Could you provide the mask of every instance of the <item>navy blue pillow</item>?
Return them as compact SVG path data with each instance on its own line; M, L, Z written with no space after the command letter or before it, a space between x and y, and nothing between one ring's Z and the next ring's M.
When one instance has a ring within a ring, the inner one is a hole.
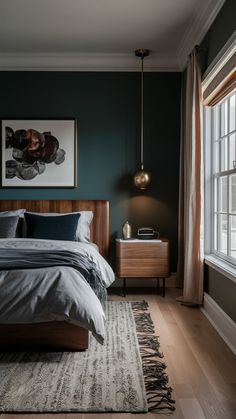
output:
M75 241L77 240L77 233L78 221L81 214L70 214L58 216L43 216L29 213L25 212L24 214L27 228L27 238L56 240Z

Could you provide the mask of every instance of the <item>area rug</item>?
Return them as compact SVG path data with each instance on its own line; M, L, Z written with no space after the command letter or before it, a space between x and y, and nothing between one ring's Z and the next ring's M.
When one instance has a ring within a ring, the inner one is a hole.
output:
M132 302L109 301L106 308L107 326L106 343L102 346L91 336L88 350L84 352L9 352L0 354L0 411L12 412L145 412L149 410L174 411L174 402L171 397L171 389L168 385L168 378L164 371L166 365L159 359L163 357L159 350L158 338L154 335L154 328L146 302Z

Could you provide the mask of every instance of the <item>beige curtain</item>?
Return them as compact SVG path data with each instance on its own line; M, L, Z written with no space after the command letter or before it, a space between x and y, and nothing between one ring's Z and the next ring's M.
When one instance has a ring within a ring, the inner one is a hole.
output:
M203 172L201 126L201 72L200 53L197 46L189 56L189 60L183 82L182 101L182 124L180 158L180 178L179 201L179 232L178 259L177 276L179 285L183 284L183 295L180 299L183 303L191 305L197 305L202 304L203 296L203 222Z

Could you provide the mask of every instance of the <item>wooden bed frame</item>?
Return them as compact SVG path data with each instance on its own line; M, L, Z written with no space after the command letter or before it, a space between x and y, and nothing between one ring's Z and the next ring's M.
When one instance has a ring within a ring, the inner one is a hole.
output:
M0 324L1 349L10 348L19 349L23 347L46 348L53 348L67 350L83 350L88 348L88 330L64 321L51 321L53 322L29 324L9 324L11 325ZM90 227L91 241L97 244L102 255L107 259L109 247L109 202L104 200L4 200L0 201L0 212L24 208L28 211L37 212L51 212L66 213L80 211L93 211L94 215L93 220Z

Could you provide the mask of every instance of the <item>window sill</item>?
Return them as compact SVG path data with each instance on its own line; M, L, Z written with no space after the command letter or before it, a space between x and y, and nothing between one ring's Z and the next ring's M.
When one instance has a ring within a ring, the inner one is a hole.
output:
M204 260L206 264L214 269L231 280L236 283L236 268L235 268L226 262L216 257L215 255L209 254L210 255L205 255L205 256Z

